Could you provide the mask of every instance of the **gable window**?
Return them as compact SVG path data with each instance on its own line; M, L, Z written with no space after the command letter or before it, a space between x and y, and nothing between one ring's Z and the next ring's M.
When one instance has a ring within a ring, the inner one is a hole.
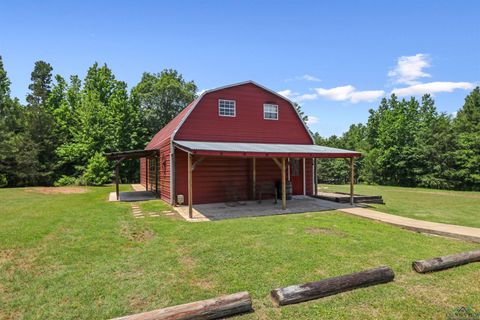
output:
M235 100L226 100L220 99L219 102L218 107L219 105L219 114L220 116L231 117L235 117L236 115L236 104Z
M272 104L264 104L264 119L269 120L278 120L278 105Z

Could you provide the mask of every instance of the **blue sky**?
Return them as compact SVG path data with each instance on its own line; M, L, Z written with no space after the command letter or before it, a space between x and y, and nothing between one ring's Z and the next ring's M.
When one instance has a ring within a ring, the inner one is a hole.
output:
M0 50L12 85L12 94L24 101L34 61L42 59L52 64L55 72L67 77L73 73L83 77L93 62L107 63L113 70L117 78L127 82L130 88L139 81L143 72L158 72L165 68L176 68L186 79L195 81L200 90L251 79L300 102L310 119L310 128L322 135L341 134L353 123L366 122L369 108L376 108L381 97L394 91L406 97L432 91L440 111L454 113L462 104L465 96L480 80L480 1L224 1L76 1L5 1L0 4Z

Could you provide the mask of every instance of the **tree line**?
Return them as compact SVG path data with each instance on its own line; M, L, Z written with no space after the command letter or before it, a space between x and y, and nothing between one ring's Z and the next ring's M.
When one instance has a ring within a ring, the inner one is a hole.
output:
M92 64L83 80L74 74L67 80L60 75L53 75L53 67L45 61L36 61L31 76L31 82L25 104L10 95L10 82L0 55L0 186L60 185L79 184L98 185L111 182L112 168L103 156L103 152L137 149L144 149L146 142L188 104L196 97L197 87L193 81L186 81L176 70L166 69L159 73L144 73L140 82L129 91L125 82L116 79L111 69L106 65ZM129 182L138 178L139 164L134 161L125 161L121 170L122 181Z
M438 112L434 101L430 95L424 95L420 101L414 98L399 100L395 95L382 99L377 109L370 109L367 124L353 124L343 135L324 138L317 134L313 135L317 144L363 152L362 157L356 161L356 180L363 183L386 185L464 190L480 190L480 88L478 87L468 94L463 105L454 116ZM344 160L323 160L318 162L317 172L320 182L342 183L347 181L349 169Z
M112 181L112 167L102 154L111 151L142 149L153 136L196 97L197 87L194 81L186 81L176 70L166 69L159 73L144 73L139 83L129 91L125 82L117 80L109 66L93 63L83 80L73 74L67 80L60 75L54 75L52 66L44 61L35 61L25 105L17 97L11 97L9 79L0 55L0 186L60 185L79 184L98 185ZM466 190L480 190L480 90L477 86L465 99L465 103L454 117L437 111L434 101L430 95L423 96L420 101L414 98L399 100L395 95L383 99L377 109L371 109L367 124L354 124L341 136L322 137L317 133L313 134L316 144L359 151L364 155L356 161L356 181L361 183ZM344 183L348 180L348 167L343 159L318 161L317 175L320 182ZM137 161L124 161L120 170L122 182L138 181L139 166ZM304 121L309 120L299 105L294 104Z

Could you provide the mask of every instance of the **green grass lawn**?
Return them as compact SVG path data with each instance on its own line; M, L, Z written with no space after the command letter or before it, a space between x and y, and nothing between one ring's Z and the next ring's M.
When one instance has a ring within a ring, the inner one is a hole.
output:
M480 264L471 264L437 273L421 275L413 272L410 265L412 260L476 249L479 245L419 234L376 222L332 211L280 216L238 219L199 223L190 223L165 215L136 220L131 213L131 205L127 203L107 203L106 198L113 187L89 188L87 193L69 194L44 194L25 189L0 189L0 319L102 319L169 306L246 290L252 294L255 313L243 315L237 319L444 319L446 312L457 306L469 306L480 310ZM391 266L396 274L395 282L357 290L301 304L275 308L269 298L269 291L276 287L316 280L375 267L382 265ZM161 200L141 204L144 211L162 211L168 208Z
M392 187L385 186L355 185L355 193L369 195L382 195L386 205L372 205L376 210L384 212L417 219L475 227L480 227L480 192L466 192L416 188ZM349 192L349 185L319 185L319 190L324 192L329 191Z

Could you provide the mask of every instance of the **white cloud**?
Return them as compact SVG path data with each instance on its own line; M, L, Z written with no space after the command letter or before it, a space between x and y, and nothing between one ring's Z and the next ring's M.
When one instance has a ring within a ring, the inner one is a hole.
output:
M310 125L318 123L319 120L318 117L312 116L308 116L307 125Z
M285 81L289 81L302 80L306 81L321 82L322 80L312 75L308 74L305 74L301 76L296 76L293 78L286 79Z
M314 76L307 74L304 75L300 77L302 80L318 82L322 81L322 80Z
M341 101L349 101L353 103L364 101L370 102L375 100L384 95L384 91L382 90L357 91L355 87L351 85L347 85L329 89L321 88L316 88L317 95L325 98L330 100Z
M311 94L305 94L296 96L292 98L295 102L301 102L310 100L314 100L318 98L317 94L313 93Z
M408 96L420 96L427 93L432 94L443 92L452 92L457 89L461 89L466 90L472 89L476 86L472 83L468 82L431 82L427 83L415 84L408 87L402 88L396 88L392 90L392 93L397 95L401 97Z
M417 84L419 78L431 77L431 75L422 70L431 66L430 61L430 56L427 54L422 54L420 53L413 56L402 56L398 58L397 63L394 69L388 72L388 76L392 78L395 83L401 83L410 85Z
M287 89L286 90L278 91L277 93L287 98L287 99L291 99L294 96L298 94L295 93L291 91L293 90Z

